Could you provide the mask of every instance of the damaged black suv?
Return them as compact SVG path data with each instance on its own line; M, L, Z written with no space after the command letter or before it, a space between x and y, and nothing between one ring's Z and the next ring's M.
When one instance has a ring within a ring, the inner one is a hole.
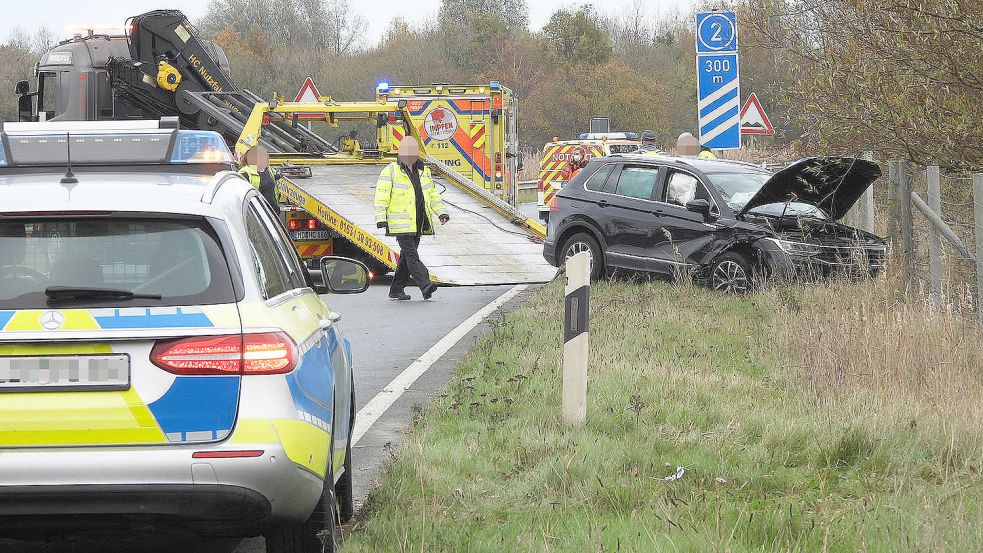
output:
M875 276L884 266L887 247L884 239L838 222L881 174L876 163L844 157L814 157L797 161L775 174L751 164L723 160L619 155L595 159L556 195L544 244L544 258L555 267L581 250L592 253L592 278L618 269L652 272L672 277L684 272L718 290L741 293L751 290L759 279L778 278L813 280L842 275L857 277Z

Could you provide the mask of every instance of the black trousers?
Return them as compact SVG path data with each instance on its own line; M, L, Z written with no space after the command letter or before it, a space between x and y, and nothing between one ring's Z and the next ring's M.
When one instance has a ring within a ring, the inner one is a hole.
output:
M419 257L418 249L421 239L420 235L395 235L400 249L400 258L392 282L390 292L402 292L411 277L422 290L430 282L428 270Z

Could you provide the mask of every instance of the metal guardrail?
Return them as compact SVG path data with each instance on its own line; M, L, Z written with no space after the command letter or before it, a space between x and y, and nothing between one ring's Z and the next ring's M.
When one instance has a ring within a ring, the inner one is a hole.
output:
M538 180L532 180L530 181L521 181L517 183L517 187L518 191L522 192L523 191L538 190Z

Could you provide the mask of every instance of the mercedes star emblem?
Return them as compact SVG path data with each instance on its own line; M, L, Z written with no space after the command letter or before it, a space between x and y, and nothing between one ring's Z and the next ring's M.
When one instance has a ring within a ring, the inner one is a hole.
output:
M40 316L40 325L47 330L56 330L61 328L65 321L64 315L58 311L47 311Z

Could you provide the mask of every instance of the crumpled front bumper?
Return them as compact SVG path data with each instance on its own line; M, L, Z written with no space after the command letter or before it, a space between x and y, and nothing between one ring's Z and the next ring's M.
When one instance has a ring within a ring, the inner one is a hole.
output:
M862 244L846 246L817 246L818 252L813 254L790 253L782 249L775 240L763 239L755 242L755 249L758 253L761 263L766 269L770 278L781 280L812 282L832 278L867 278L876 277L884 268L887 257L887 247L871 244Z

